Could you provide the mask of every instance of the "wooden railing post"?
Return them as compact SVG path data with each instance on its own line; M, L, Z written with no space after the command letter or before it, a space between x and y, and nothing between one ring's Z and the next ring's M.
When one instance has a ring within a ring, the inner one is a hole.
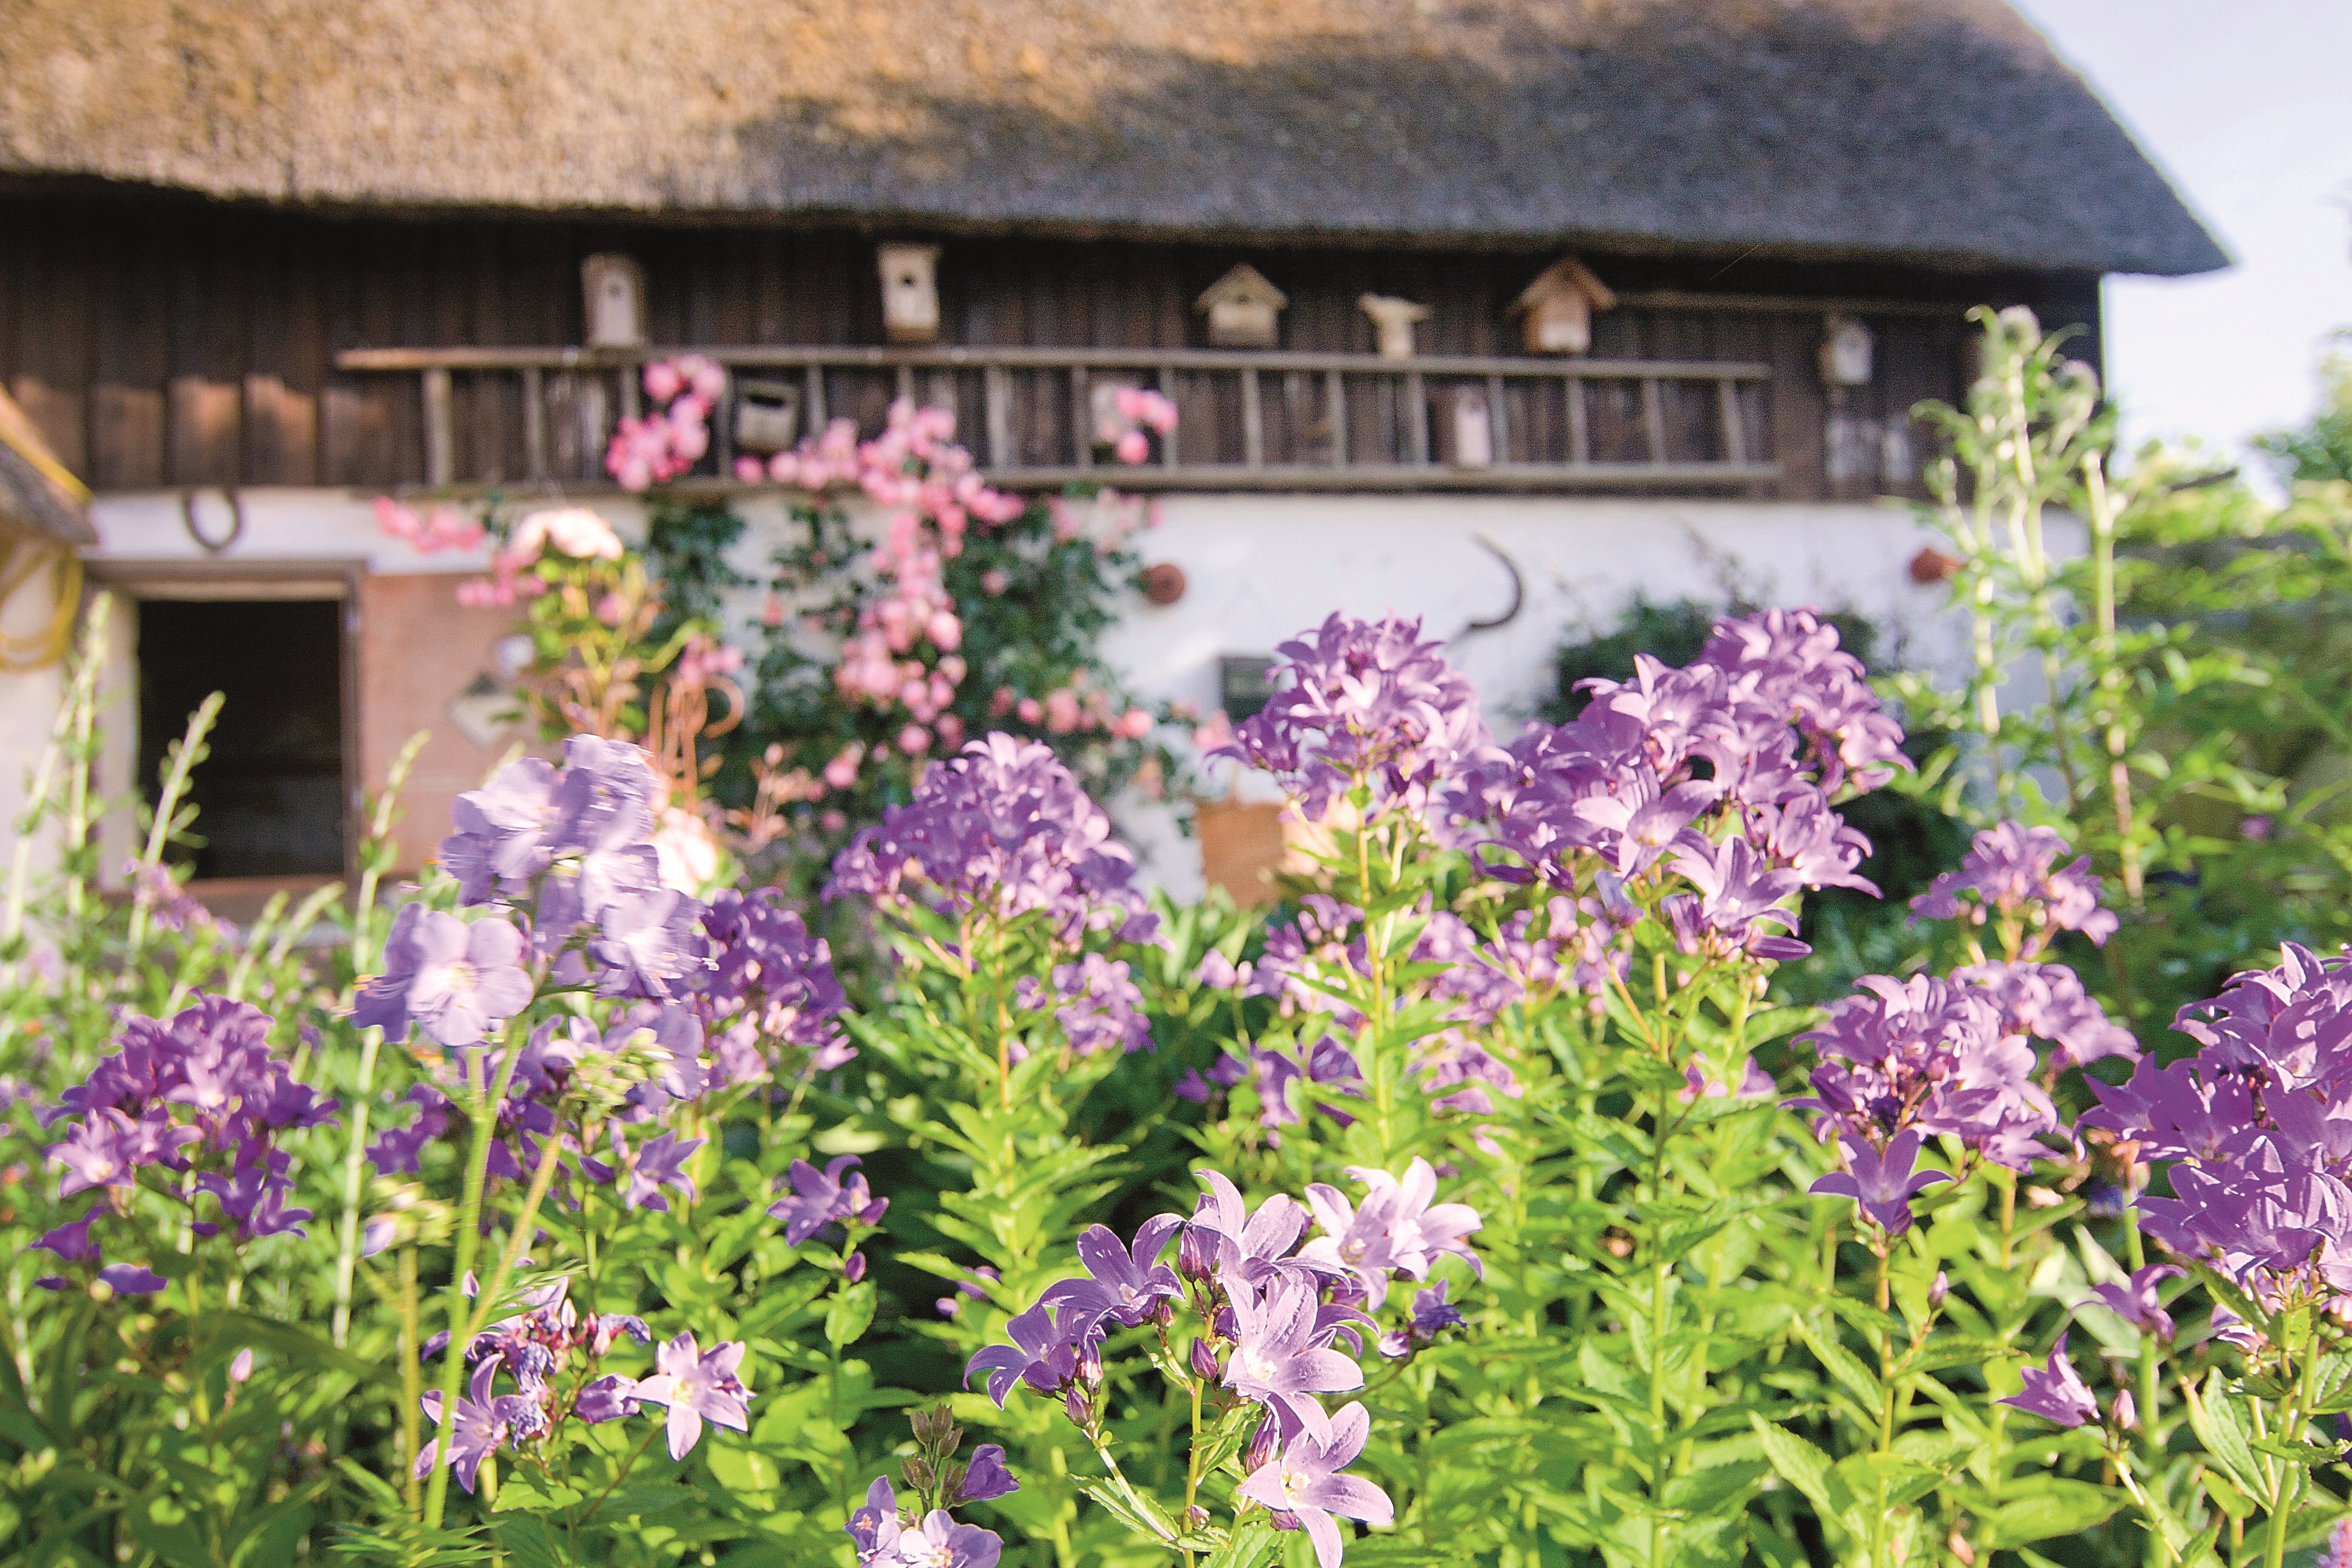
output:
M1726 376L1717 380L1718 408L1723 435L1724 459L1728 463L1743 464L1747 461L1745 432L1736 382Z
M1241 399L1244 458L1244 467L1253 469L1263 468L1265 460L1265 444L1258 370L1254 366L1244 366L1241 372Z
M522 370L522 424L527 476L533 482L543 482L550 477L544 373L539 366L528 366Z
M1667 461L1667 442L1661 383L1656 376L1646 376L1640 383L1645 442L1649 462L1661 466Z
M421 382L424 451L426 483L436 489L453 483L455 464L452 374L446 367L434 367L425 370Z
M1163 363L1157 369L1156 381L1159 393L1173 405L1177 390L1177 374L1173 367ZM1180 465L1179 434L1171 433L1160 438L1162 468L1172 468Z
M992 467L1003 467L1012 462L1012 443L1010 434L1010 374L1001 365L990 364L983 369L983 404L987 460Z

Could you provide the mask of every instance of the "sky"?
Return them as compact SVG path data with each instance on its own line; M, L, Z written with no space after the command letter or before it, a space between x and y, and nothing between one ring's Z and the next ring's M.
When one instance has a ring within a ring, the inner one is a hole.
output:
M2236 449L2252 434L2308 416L2315 398L2315 363L2337 328L2352 327L2352 0L2012 0L2096 89L2239 261L2228 271L2189 279L2116 278L2107 282L2108 380L2124 410L2126 440L2191 435Z

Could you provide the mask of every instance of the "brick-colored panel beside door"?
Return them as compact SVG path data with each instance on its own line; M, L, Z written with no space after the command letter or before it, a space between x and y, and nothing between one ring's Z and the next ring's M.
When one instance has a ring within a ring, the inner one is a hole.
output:
M494 672L493 645L520 628L519 617L510 610L463 608L454 599L459 578L450 574L390 574L363 578L359 593L358 721L360 783L372 795L381 790L386 772L400 748L419 729L430 732L401 798L402 816L395 831L402 873L417 869L449 829L449 812L456 795L479 785L508 743L504 739L487 748L468 738L451 716L450 704L482 675Z

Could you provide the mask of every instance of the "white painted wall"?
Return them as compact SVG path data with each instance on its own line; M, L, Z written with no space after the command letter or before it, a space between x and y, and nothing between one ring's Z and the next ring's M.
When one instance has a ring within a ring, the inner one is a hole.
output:
M0 898L6 898L7 881L13 870L18 824L29 804L29 783L43 756L65 692L63 668L54 665L37 669L0 671ZM0 608L0 629L28 637L46 625L56 605L54 577L44 570ZM45 875L54 864L53 842L35 841L42 852L27 868L32 876Z
M1551 653L1569 634L1609 631L1638 592L1654 600L1747 598L1761 604L1858 611L1880 626L1888 644L1880 653L1955 672L1964 645L1940 613L1946 587L1912 582L1907 563L1933 537L1896 503L1835 505L1734 501L1422 495L1416 496L1181 496L1161 502L1157 527L1138 540L1146 560L1174 562L1188 578L1184 597L1166 609L1139 605L1113 634L1107 652L1145 694L1215 709L1221 655L1265 654L1332 612L1417 616L1476 685L1497 736L1510 736L1552 689ZM1198 890L1198 859L1168 811L1126 801L1118 814L1156 877L1181 894ZM1525 591L1518 615L1493 631L1467 631L1471 622L1502 616L1512 602L1511 573L1482 540L1514 562Z
M1418 615L1479 688L1497 732L1508 735L1549 688L1551 650L1571 631L1606 631L1637 591L1655 599L1748 597L1761 603L1855 610L1879 623L1903 660L1951 670L1961 653L1956 627L1941 617L1944 587L1912 583L1906 563L1930 538L1900 506L1546 497L1234 495L1166 497L1137 543L1146 562L1174 562L1187 575L1186 594L1172 606L1135 605L1105 651L1143 696L1215 708L1220 655L1265 653L1332 612ZM232 549L211 556L187 530L177 493L101 497L93 512L104 543L95 561L304 560L366 563L372 571L474 573L480 556L422 553L381 533L367 500L336 489L259 489L245 492L245 531ZM1197 858L1167 810L1132 800L1118 810L1155 875L1181 893L1198 888ZM0 757L36 755L56 700L53 679L0 677ZM761 570L782 515L780 503L754 499L741 508L752 526L736 554L746 572ZM1511 574L1482 539L1515 563L1525 591L1518 615L1494 631L1466 632L1469 622L1502 616L1512 601ZM626 537L642 531L643 510L633 501L598 504ZM228 517L216 495L199 515L205 532L218 538ZM0 805L17 784L0 782Z

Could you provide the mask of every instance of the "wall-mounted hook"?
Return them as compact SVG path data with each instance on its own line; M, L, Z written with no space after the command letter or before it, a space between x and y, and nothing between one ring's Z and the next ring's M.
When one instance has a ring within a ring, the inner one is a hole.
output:
M1525 592L1523 574L1513 558L1488 536L1479 533L1473 536L1474 542L1491 554L1502 564L1509 577L1511 595L1508 606L1496 617L1470 620L1456 638L1476 633L1499 629L1516 619L1524 608Z
M234 547L241 539L247 521L245 505L239 492L235 488L223 488L221 493L230 508L230 522L227 531L217 539L208 536L198 518L197 502L200 491L194 489L184 490L182 498L184 526L190 538L209 555L218 555Z

